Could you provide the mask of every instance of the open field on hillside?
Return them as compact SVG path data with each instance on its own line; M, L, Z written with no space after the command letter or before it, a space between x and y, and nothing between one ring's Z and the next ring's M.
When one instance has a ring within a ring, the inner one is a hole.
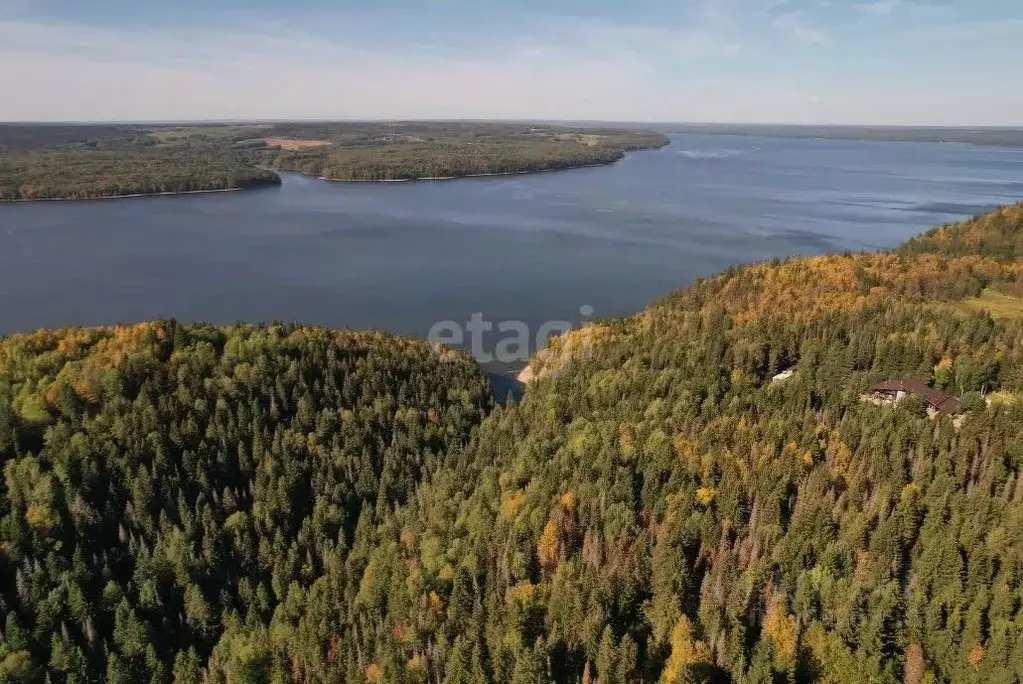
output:
M961 302L959 308L965 312L986 311L994 318L1003 319L1014 319L1023 318L1023 298L1005 294L987 287L978 297Z

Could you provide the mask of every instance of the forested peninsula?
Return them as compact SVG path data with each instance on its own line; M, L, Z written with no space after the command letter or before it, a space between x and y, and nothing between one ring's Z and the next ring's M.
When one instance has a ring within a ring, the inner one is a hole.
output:
M1023 666L1023 309L994 304L1023 300L1023 205L931 231L891 252L788 259L733 268L674 293L627 319L603 321L559 338L540 359L522 401L495 406L480 367L461 352L393 336L281 325L216 327L163 321L133 326L34 332L0 339L0 682L295 683L636 683L1020 684ZM883 406L862 398L876 382L914 379L959 398L962 414L929 416L920 400Z
M330 180L404 180L536 172L612 163L631 150L664 146L669 140L658 133L605 129L584 129L520 124L452 123L410 123L305 123L180 125L176 126L0 124L0 201L55 199L86 199L250 188L281 184L277 170L301 172Z
M292 124L277 126L271 142L284 148L275 165L280 169L300 172L338 181L382 181L457 178L461 177L539 172L609 164L619 160L629 151L658 148L668 144L669 138L659 133L600 128L580 129L522 124L410 124L390 124L384 132L368 125L364 128Z

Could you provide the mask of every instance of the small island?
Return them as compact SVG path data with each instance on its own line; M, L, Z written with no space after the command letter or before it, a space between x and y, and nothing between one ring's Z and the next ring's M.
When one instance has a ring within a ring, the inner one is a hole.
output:
M144 126L140 125L0 124L0 201L75 200L224 191L280 185L279 171L293 171L332 181L404 181L542 172L615 163L629 151L662 147L670 141L661 133L604 128L576 128L516 123L425 122L318 122Z

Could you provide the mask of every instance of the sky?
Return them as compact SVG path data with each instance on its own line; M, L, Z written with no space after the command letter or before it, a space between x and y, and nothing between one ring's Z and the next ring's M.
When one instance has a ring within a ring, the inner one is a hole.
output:
M414 0L88 0L0 0L0 121L155 121L249 119L505 119L945 125L1023 125L1023 0Z

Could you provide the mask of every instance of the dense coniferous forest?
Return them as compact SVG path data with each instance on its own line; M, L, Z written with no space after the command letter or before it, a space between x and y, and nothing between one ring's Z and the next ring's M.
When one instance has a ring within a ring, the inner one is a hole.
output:
M333 563L343 562L360 526L410 498L424 474L451 464L492 402L475 362L425 343L310 328L180 326L170 322L118 328L35 333L7 338L0 349L0 444L4 475L0 530L0 571L4 620L0 645L0 681L38 681L44 670L66 681L189 681L232 623L231 631L269 624L288 596L297 601ZM221 645L227 671L240 654Z
M852 682L1021 684L1023 678L1023 320L963 306L987 292L1013 293L1023 279L1023 205L931 232L890 253L798 258L733 268L666 297L629 319L600 322L561 338L532 362L535 377L521 402L492 407L479 367L458 353L385 335L332 332L313 328L184 326L173 323L15 335L0 342L0 610L0 681L205 683L278 682L539 683ZM860 400L875 382L893 378L920 378L961 398L965 415L929 417L918 400L884 407Z
M280 177L273 169L304 172L334 180L388 180L544 171L615 162L630 150L664 146L669 140L660 134L609 129L580 129L520 124L450 123L324 123L220 124L169 126L0 124L0 200L86 199L132 195L238 189L280 184Z

